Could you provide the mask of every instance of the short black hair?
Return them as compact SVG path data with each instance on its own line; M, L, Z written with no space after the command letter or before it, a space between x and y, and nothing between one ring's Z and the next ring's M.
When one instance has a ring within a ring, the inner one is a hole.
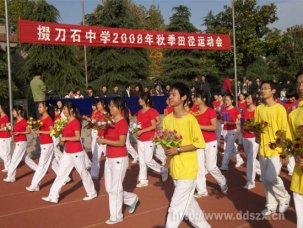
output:
M272 91L273 89L277 90L277 86L275 82L272 80L265 80L267 81L262 81L260 85L261 88L263 84L269 84L271 88Z
M181 82L177 82L173 84L172 83L171 89L174 90L172 89L178 90L178 91L180 95L180 97L186 96L187 97L185 101L184 100L184 104L190 102L191 102L190 90L188 86L185 84Z
M299 76L303 75L303 69L300 69L297 73L295 77L296 79L297 80Z

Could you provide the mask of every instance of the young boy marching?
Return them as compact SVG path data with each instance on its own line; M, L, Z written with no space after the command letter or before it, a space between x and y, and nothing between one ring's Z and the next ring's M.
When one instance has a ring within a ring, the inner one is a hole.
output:
M295 205L297 217L297 228L303 227L303 216L302 218L303 212L303 159L300 155L296 157L296 165L293 174L290 188L293 192L293 194ZM298 127L303 125L303 118L302 120L303 112L303 102L299 102L298 107L289 114L289 120L291 132L292 134L294 139L297 138L296 130ZM303 71L299 71L296 76L297 94L298 92L299 98L299 99L303 100Z
M206 228L210 227L206 220L202 211L194 197L194 193L196 185L196 179L198 171L197 149L205 148L205 143L198 123L195 117L189 113L184 108L184 104L186 104L190 98L190 90L184 83L176 83L172 85L172 89L169 98L169 103L173 108L173 112L166 116L163 121L163 129L174 130L182 136L181 147L173 147L165 150L167 156L171 156L170 167L170 173L174 181L175 189L171 200L166 223L166 228L177 228L186 216L190 222L194 227L201 227Z
M266 216L276 212L278 206L279 206L278 211L283 214L289 207L290 196L285 188L282 180L279 176L281 169L281 165L280 156L282 149L278 147L274 148L270 148L270 143L275 141L277 137L276 134L277 130L286 131L286 137L290 139L290 131L285 108L280 104L275 101L275 97L276 92L275 83L272 81L264 81L261 85L261 95L264 103L258 106L255 111L255 119L257 123L266 122L268 123L263 132L259 135L260 141L259 157L260 161L261 175L266 195L266 206L262 213Z

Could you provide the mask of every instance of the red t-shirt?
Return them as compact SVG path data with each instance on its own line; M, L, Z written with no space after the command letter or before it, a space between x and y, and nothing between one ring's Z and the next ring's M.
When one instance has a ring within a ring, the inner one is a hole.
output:
M101 121L103 118L103 114L102 113L98 111L94 111L92 114L91 119L98 121Z
M173 107L169 106L167 106L167 108L165 110L167 115L173 112Z
M98 130L98 136L100 137L104 136L104 130ZM105 116L101 114L98 118L98 121L103 121L104 117Z
M225 115L227 116L227 120L225 121L230 122L235 122L237 118L240 113L238 109L234 107L232 109L228 110L225 107L222 111L222 113L223 121L224 121L224 113L228 113L226 114ZM226 130L232 130L236 129L236 124L229 125L225 124L224 125L223 129Z
M247 106L245 102L241 103L242 102L238 102L238 106L239 110L243 110L242 111L247 108Z
M214 108L216 108L220 106L220 102L218 101L213 101L212 104Z
M44 119L43 120L40 116L40 120L41 120L43 124L40 128L39 130L42 131L50 131L50 127L54 126L53 125L53 121L50 116L49 116ZM49 134L39 134L40 143L41 145L46 144L48 144L53 143L52 138Z
M14 133L18 132L25 132L27 127L27 122L23 117L19 122L15 122L13 127L13 131ZM20 142L27 141L26 135L24 134L20 134L16 135L14 134L14 141L16 142Z
M293 103L287 102L286 102L284 106L288 113L291 111L292 111L296 104L296 102L291 102Z
M125 135L126 137L128 130L128 126L127 121L123 118L115 124L113 128L110 128L106 131L105 136L105 137L107 140L118 141L121 135ZM113 146L107 145L106 150L107 150L106 155L109 158L114 158L123 157L127 156L127 151L125 143L122 147Z
M151 126L151 121L156 119L159 115L157 111L155 109L151 108L150 108L144 113L143 114L142 109L138 111L137 118L137 123L141 123L141 124L142 130ZM155 128L154 130L147 132L141 134L138 138L141 141L151 141L153 137L156 130Z
M3 126L1 125L5 126L9 123L9 119L7 115L2 116L4 117L0 117L0 126ZM10 132L8 131L0 131L0 138L10 138L11 136Z
M246 121L250 119L253 119L254 117L254 115L255 111L251 111L250 113L247 109L244 109L242 113L242 119L243 117L245 122ZM246 130L244 130L243 134L243 138L254 138L255 136L254 134Z
M80 131L81 133L81 127L80 122L76 119L75 119L70 122L66 124L63 130L63 137L74 137L75 135L75 131ZM82 145L80 141L66 141L65 144L65 152L68 153L75 153L83 151Z
M216 113L214 109L208 107L205 112L199 115L197 120L198 120L199 125L210 126L211 124L211 119L216 119ZM216 132L214 131L206 131L202 130L202 132L205 142L211 142L216 140Z
M60 115L59 113L55 115L55 120L62 118L61 117L61 113Z
M197 105L193 105L191 109L192 112L197 112L199 110L199 106Z

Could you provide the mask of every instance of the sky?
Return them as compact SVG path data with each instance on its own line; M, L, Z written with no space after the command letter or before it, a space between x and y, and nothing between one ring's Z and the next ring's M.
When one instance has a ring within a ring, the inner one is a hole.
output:
M151 4L159 5L166 24L169 23L169 18L172 14L172 8L181 4L189 7L192 13L191 22L199 29L203 30L202 23L203 25L203 19L211 9L215 15L216 14L224 9L224 5L231 5L231 0L132 0L137 4L143 5L147 10ZM273 2L277 5L277 16L279 20L268 27L275 27L285 32L287 28L296 25L303 25L303 16L302 12L303 6L303 0L258 0L258 4L269 4ZM59 10L61 17L60 23L71 24L79 24L82 20L82 6L81 4L82 0L47 0L48 3L53 5ZM84 8L85 14L91 13L102 0L85 0L85 6Z

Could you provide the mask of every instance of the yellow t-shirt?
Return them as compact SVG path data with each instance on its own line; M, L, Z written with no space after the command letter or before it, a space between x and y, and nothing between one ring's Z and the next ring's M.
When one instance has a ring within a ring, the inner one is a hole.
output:
M290 113L289 116L289 121L290 129L294 140L296 137L296 128L301 125L303 125L303 102L300 102L297 108ZM290 188L291 190L300 194L303 194L303 170L296 164L293 174Z
M175 118L173 113L168 114L163 120L163 129L176 130L182 137L181 146L193 145L197 148L205 148L205 142L203 137L198 123L196 119L192 114L188 114L181 118ZM198 171L198 165L197 154L196 150L191 152L186 152L174 155L171 159L170 166L170 173L173 179L187 180L191 180L196 179Z
M259 155L268 157L275 156L280 156L282 149L278 147L274 149L269 148L270 143L275 141L277 137L275 134L278 130L282 130L286 131L286 137L291 139L291 135L290 131L287 117L287 113L284 107L281 104L277 103L272 106L268 107L262 104L257 107L255 111L255 121L258 122L264 121L268 123L268 127L265 127L264 131L260 136L260 140Z

